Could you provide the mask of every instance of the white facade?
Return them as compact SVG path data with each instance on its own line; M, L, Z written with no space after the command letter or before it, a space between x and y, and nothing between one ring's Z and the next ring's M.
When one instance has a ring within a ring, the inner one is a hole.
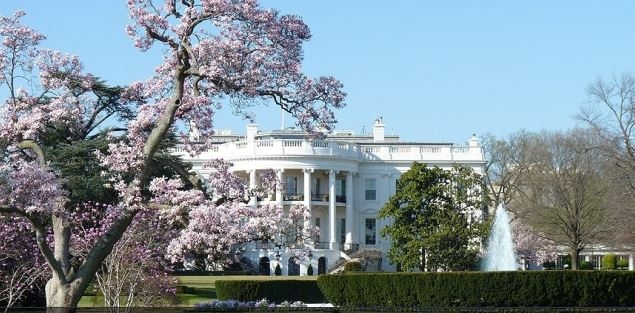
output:
M384 254L390 247L390 242L378 234L385 223L377 218L377 213L395 192L397 179L416 161L449 169L454 163L472 167L477 173L481 173L485 162L481 147L476 137L472 136L464 147L449 143L401 142L397 136L386 136L384 132L385 126L380 118L375 121L372 134L356 136L351 131L335 131L322 140L307 141L301 131L291 129L265 132L259 132L256 125L247 125L246 137L224 133L219 136L218 145L194 158L190 158L188 154L177 149L176 153L182 155L184 160L193 164L193 170L204 176L210 173L208 169L203 169L202 164L211 159L221 158L234 164L231 170L255 188L257 184L256 171L274 168L286 186L284 194L279 190L273 198L260 200L252 198L250 204L255 207L268 201L274 201L285 206L298 203L304 204L312 210L311 224L320 227L320 235L312 253L313 257L311 261L316 275L319 267L329 269L339 258L347 258L347 254L360 248L382 249L382 270L395 270ZM272 247L254 246L242 252L256 264L264 257L269 258L272 275L277 253ZM280 250L280 259L283 275L290 274L286 253ZM304 276L309 260L300 263L300 273ZM297 267L290 270L295 273Z

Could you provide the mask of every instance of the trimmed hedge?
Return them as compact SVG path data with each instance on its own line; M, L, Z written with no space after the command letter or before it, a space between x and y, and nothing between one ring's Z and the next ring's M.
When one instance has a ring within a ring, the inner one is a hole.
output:
M635 307L635 272L602 271L520 271L518 272L456 272L434 273L350 273L334 275L323 275L318 278L317 283L328 301L335 305L352 308L393 307L570 307Z
M324 303L326 300L315 280L217 280L215 284L216 293L219 300L257 301L265 298L271 302L280 303L284 301L301 301L307 303Z

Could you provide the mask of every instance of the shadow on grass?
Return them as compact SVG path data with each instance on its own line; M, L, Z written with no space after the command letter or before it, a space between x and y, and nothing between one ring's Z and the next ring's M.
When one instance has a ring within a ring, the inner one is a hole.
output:
M215 288L211 287L199 287L181 286L177 286L178 294L178 298L181 306L186 307L191 307L195 306L200 303L208 302L214 299L217 299L217 294Z

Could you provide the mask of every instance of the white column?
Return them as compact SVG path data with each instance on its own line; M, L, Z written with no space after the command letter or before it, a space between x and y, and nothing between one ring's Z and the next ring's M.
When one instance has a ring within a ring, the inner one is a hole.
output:
M253 169L249 171L249 187L250 191L251 191L255 190L257 186L256 177L256 171L257 170ZM256 209L257 205L257 199L255 195L251 195L249 202L249 205L254 209Z
M306 208L311 212L311 174L313 171L313 169L304 169L304 174L303 197L303 203ZM310 216L306 216L304 222L304 226L306 230L311 224L311 214Z
M335 195L335 185L336 173L334 170L330 170L329 173L329 235L329 245L331 250L337 249L336 232L336 218Z
M345 249L351 249L353 245L353 240L352 236L353 230L353 173L349 171L346 175L346 181L345 185L346 191L345 198L346 196L346 219L345 226L346 230Z
M635 261L634 254L630 254L629 257L629 270L635 270L635 263L634 265Z
M278 169L276 173L277 177L278 185L275 192L276 199L276 203L280 205L282 205L283 197L282 188L281 184L284 184L284 169Z
M304 172L303 183L303 203L306 207L310 209L311 205L311 173L314 169L304 169L303 172Z

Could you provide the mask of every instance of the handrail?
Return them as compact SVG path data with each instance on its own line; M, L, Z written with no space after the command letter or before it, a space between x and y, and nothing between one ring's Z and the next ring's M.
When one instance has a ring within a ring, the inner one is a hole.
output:
M457 161L464 160L470 160L483 161L482 147L457 147L450 144L431 144L421 143L403 144L387 143L383 144L373 143L362 143L342 142L327 140L308 141L296 139L264 139L252 141L239 141L215 144L198 158L207 158L235 156L262 156L289 155L298 156L305 155L339 157L362 160L453 160ZM183 154L187 159L187 154L183 146L178 145L172 149L172 153Z

